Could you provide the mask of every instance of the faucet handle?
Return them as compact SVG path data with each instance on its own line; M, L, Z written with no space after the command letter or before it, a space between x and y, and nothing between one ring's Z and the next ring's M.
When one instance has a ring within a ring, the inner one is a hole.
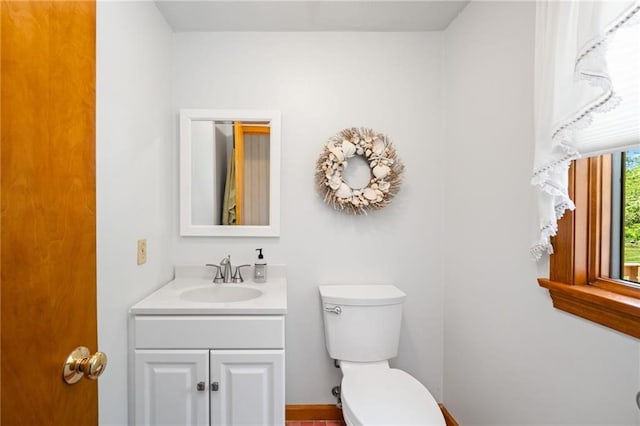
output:
M248 264L243 264L245 265L241 265L237 266L233 275L232 280L233 283L240 283L244 282L244 280L241 274L241 268L244 267L248 267L252 265Z
M223 283L224 281L224 277L223 279L221 268L219 265L211 264L206 264L206 266L216 267L216 272L215 276L213 280L214 283Z

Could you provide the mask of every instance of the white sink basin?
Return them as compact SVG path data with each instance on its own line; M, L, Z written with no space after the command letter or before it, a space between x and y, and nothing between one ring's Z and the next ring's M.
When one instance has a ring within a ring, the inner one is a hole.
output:
M260 297L263 293L261 290L249 287L237 287L232 284L212 284L211 286L192 289L184 291L180 294L180 298L186 301L203 303L224 303L246 301Z
M269 278L266 283L255 283L249 278L243 283L212 283L214 274L211 268L198 265L192 266L176 266L175 271L175 277L165 285L159 288L131 307L129 312L134 315L282 315L287 313L287 289L286 270L284 265L276 265L270 264L268 274ZM246 274L251 277L252 273Z

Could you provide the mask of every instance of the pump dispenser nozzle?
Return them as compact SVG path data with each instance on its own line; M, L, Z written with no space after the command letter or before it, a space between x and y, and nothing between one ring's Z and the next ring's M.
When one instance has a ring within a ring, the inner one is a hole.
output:
M258 258L254 266L254 282L258 283L262 283L266 282L267 278L267 266L266 262L262 253L263 248L259 248L255 250L258 251Z

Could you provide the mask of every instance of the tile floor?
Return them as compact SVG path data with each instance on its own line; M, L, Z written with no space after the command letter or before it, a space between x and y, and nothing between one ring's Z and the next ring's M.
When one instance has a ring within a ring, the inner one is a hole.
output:
M345 422L334 420L321 420L299 421L286 421L286 426L345 426Z

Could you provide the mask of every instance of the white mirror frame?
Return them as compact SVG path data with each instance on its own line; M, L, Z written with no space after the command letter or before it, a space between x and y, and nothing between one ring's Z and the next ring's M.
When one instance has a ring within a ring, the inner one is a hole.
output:
M278 237L280 230L280 124L280 112L275 110L226 110L204 109L180 109L180 236L219 236L258 237ZM270 121L270 150L269 225L262 226L246 225L197 225L192 223L192 203L191 196L192 192L191 169L191 125L193 121Z

